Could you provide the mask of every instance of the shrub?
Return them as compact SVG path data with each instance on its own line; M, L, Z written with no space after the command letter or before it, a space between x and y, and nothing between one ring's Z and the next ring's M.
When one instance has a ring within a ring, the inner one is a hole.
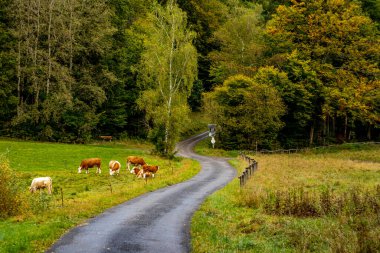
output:
M9 165L9 162L4 157L0 156L0 218L5 218L14 215L18 213L21 207L21 203L22 201L20 196L19 196L17 183L16 182L16 178L14 174Z

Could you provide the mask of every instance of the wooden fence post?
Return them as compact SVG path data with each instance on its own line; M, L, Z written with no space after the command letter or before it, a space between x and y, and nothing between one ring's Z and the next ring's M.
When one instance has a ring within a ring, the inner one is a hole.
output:
M63 191L62 187L60 187L61 197L61 206L63 207L64 206L63 195Z
M240 152L239 150L239 154L244 161L248 162L248 165L239 177L240 187L243 187L250 178L254 173L254 172L257 168L257 162L252 158L248 156L243 152Z

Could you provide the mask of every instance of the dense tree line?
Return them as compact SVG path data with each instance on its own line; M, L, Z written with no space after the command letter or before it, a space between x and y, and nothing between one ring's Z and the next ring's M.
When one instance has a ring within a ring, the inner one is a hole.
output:
M0 135L5 136L67 142L84 142L102 135L124 136L149 138L155 142L158 151L169 154L185 126L189 112L204 110L218 126L220 145L227 148L253 148L257 145L268 148L278 146L289 147L320 144L339 141L379 139L380 121L380 92L379 69L380 55L379 26L380 0L319 0L305 1L283 0L279 1L257 0L169 0L165 1L121 0L29 0L0 0Z

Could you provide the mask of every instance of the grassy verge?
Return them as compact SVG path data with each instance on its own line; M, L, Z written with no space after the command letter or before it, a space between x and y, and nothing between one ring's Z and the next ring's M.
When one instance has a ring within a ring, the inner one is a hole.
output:
M253 157L259 162L259 169L244 188L240 189L237 179L233 180L227 187L210 196L193 217L191 231L193 252L380 252L380 239L380 192L379 188L380 176L380 165L378 159L380 155L380 146L369 147L327 151L318 151L305 154L277 155L261 155ZM246 165L241 159L235 159L230 162L238 171L242 171Z
M237 157L238 153L238 151L234 150L227 151L222 149L214 148L213 150L211 142L211 138L206 138L198 143L195 147L195 152L201 155L209 156L222 157Z
M102 143L95 145L74 145L0 140L0 153L9 161L9 165L16 174L18 191L23 205L18 214L9 218L0 220L0 252L40 252L47 248L65 232L72 227L82 223L87 219L96 215L108 208L147 192L183 181L192 177L199 171L200 167L198 163L187 159L180 159L172 162L149 154L146 144L136 147L128 143L124 144ZM126 171L126 158L130 155L142 155L147 163L159 165L160 169L155 178L148 180L148 184ZM50 196L44 193L32 195L27 191L33 177L48 176L52 177L54 194ZM98 157L102 159L102 174L96 175L95 169L91 169L89 174L77 174L77 168L83 158ZM120 161L122 165L122 170L120 176L109 176L108 169L108 162L112 159ZM63 192L63 207L62 204L62 196Z

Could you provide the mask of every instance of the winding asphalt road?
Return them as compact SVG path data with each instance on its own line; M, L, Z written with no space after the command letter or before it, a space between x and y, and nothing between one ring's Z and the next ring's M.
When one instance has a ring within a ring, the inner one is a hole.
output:
M82 225L71 230L52 246L47 252L80 253L86 252L97 253L116 252L179 253L190 251L190 227L191 217L206 197L216 190L222 187L235 177L235 171L225 159L206 157L195 154L192 150L197 142L207 137L207 133L203 133L177 144L178 155L198 160L202 167L201 171L194 177L187 181L148 193L112 208Z

